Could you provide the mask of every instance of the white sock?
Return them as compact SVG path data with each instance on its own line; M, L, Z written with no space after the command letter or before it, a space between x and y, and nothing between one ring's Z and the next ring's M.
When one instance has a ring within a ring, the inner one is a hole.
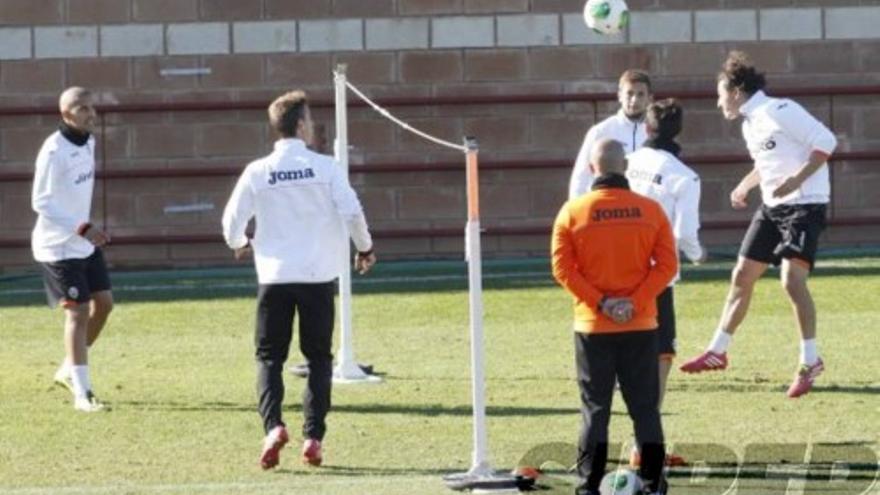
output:
M71 357L66 355L62 362L59 368L58 373L66 376L70 376L73 364ZM90 346L86 346L87 356L90 349Z
M818 361L818 355L816 339L806 339L801 341L801 353L800 357L801 363L812 366Z
M726 352L730 344L732 339L732 335L727 333L720 329L717 329L709 346L708 350L713 352L717 354L722 354Z
M89 377L89 372L88 365L73 365L71 368L72 373L71 374L75 397L79 398L86 397L86 393L91 390L91 385Z

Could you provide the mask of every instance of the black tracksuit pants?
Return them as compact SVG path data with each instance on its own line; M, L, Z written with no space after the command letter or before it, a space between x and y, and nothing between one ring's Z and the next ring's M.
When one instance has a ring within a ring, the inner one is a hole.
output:
M266 432L282 424L282 407L284 396L283 370L291 342L294 317L299 312L300 350L308 361L309 373L307 384L303 394L303 408L305 419L302 432L304 438L323 439L326 431L325 420L331 405L332 368L333 356L331 351L335 312L334 300L335 286L334 282L315 283L264 284L259 286L255 343L256 348L258 407Z
M608 455L608 427L615 384L618 383L634 426L636 439L641 451L640 475L652 492L659 491L665 458L664 440L658 404L659 396L659 381L657 339L655 331L629 332L605 334L575 333L576 365L582 404L583 427L579 441L577 467L582 481L575 492L579 495L598 494L600 482L605 472Z

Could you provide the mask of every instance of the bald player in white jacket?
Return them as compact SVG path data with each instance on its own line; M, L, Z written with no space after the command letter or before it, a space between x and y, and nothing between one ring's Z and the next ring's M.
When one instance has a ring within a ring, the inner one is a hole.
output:
M651 83L648 74L638 70L626 70L619 79L618 99L621 108L617 113L594 125L588 130L574 164L569 184L569 201L590 191L594 179L589 162L590 154L594 144L603 139L611 139L622 143L625 153L629 154L641 147L647 137L645 128L644 117L645 110L652 100Z
M376 262L371 236L358 198L341 169L331 157L315 153L306 147L313 141L313 126L305 92L292 91L276 99L269 107L270 124L279 136L272 153L249 164L242 174L225 208L222 221L225 241L239 258L253 248L259 286L255 342L258 367L258 407L266 434L259 462L265 470L278 466L280 451L290 439L282 415L284 388L282 372L290 347L294 317L299 319L299 346L308 361L309 373L303 400L304 415L302 461L315 466L322 464L322 442L327 429L325 420L331 405L332 359L331 346L335 315L335 280L346 267L341 259L349 236L356 246L355 269L363 275ZM251 241L244 232L251 218L256 220L255 238Z
M675 100L663 100L652 104L646 109L645 119L648 137L643 147L629 155L626 174L631 190L655 200L660 204L670 221L677 247L692 263L701 264L708 255L699 238L700 221L699 212L701 189L699 176L678 158L680 148L675 139L682 129L683 112L681 107ZM671 364L676 354L676 324L673 289L675 282L681 277L678 273L671 283L657 298L658 320L658 337L660 392L659 398L662 405ZM670 454L666 458L667 465L681 465L685 462L681 457ZM631 464L638 465L638 453L634 452Z
M38 216L32 235L32 249L35 260L40 263L50 306L60 305L65 311L64 335L66 358L54 376L54 381L72 392L76 411L97 412L109 409L93 393L89 368L89 350L101 333L113 306L111 283L102 247L111 240L108 234L90 222L91 208L95 176L95 138L92 134L97 120L94 98L90 91L81 87L70 87L60 95L59 104L62 120L58 130L45 140L36 159L31 206Z

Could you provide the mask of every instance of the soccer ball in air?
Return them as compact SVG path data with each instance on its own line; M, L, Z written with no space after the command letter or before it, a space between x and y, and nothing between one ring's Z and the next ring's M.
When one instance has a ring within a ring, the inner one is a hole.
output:
M617 34L625 28L629 21L629 10L624 0L588 0L585 5L584 10L584 18L586 25L597 33L609 35Z
M637 495L643 487L640 479L633 471L626 469L619 469L605 475L602 480L600 486L600 491L601 495Z

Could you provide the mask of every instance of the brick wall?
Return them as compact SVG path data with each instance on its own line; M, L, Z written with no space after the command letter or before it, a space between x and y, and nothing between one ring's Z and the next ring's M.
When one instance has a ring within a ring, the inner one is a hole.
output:
M331 68L346 62L350 79L373 97L411 97L612 92L619 72L633 66L651 71L660 90L712 90L715 72L728 49L746 49L769 74L772 88L877 84L880 73L880 1L814 0L703 0L694 11L694 2L681 0L629 0L633 13L631 29L617 37L600 37L586 31L580 18L581 0L259 0L6 0L0 6L0 108L53 105L60 90L71 84L93 87L104 104L212 101L265 101L291 87L304 87L318 100L332 96ZM546 160L548 167L485 171L482 177L483 225L489 228L548 227L565 194L569 170L554 164L572 160L589 125L616 110L614 103L551 103L399 107L391 110L417 127L457 142L465 133L479 136L482 161ZM374 230L462 229L464 218L463 173L455 171L360 173L358 166L377 164L424 164L461 161L461 157L415 138L367 109L350 109L352 182L360 193ZM100 149L108 171L241 166L272 147L263 111L202 112L105 114ZM217 234L221 209L235 179L207 177L178 179L116 179L96 184L95 214L117 236ZM879 143L880 109L871 95L798 98L818 117L835 128L843 150L874 150ZM686 100L686 128L681 140L687 155L744 153L738 127L723 121L711 100ZM839 218L879 216L880 168L872 161L835 163L834 215ZM0 174L31 173L34 154L58 120L52 115L0 116ZM154 264L216 263L229 255L220 245L115 246L111 256L113 263ZM704 177L703 218L705 222L744 220L747 215L732 211L724 198L748 167L744 164L695 166ZM0 239L26 239L34 219L29 207L29 182L0 182ZM380 239L380 251L398 256L460 256L461 238L441 236L432 238ZM489 254L546 253L547 235L487 236L483 246ZM835 244L876 243L880 236L878 227L834 228L826 237ZM29 262L27 248L0 249L3 268ZM333 142L332 108L317 108L315 118L324 123L323 140ZM706 231L705 238L713 244L735 243L741 231Z

